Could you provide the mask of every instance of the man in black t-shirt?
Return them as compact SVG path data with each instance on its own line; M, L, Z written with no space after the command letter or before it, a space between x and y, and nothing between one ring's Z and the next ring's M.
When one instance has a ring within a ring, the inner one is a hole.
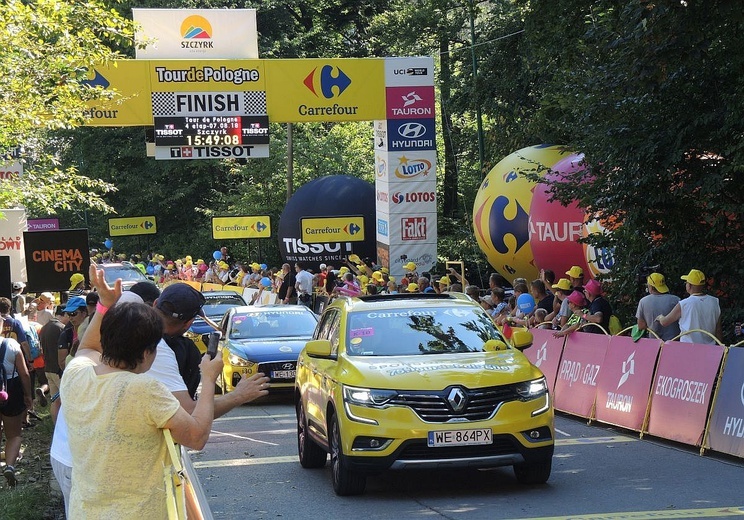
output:
M296 277L289 263L282 264L282 274L283 272L282 282L278 292L278 298L281 304L297 304L297 297L295 287L296 281Z

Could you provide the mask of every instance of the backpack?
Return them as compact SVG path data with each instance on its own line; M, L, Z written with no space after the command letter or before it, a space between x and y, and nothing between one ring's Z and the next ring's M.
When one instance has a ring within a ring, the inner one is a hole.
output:
M30 357L32 361L36 359L42 355L42 350L40 345L40 341L36 329L33 325L29 324L24 330L30 349Z
M609 331L611 335L616 335L622 331L622 326L620 321L618 317L614 314L610 316L609 325Z
M7 340L4 339L0 347L0 404L4 403L8 400L7 385L7 374L4 363L7 347ZM14 376L15 374L15 367L14 369Z

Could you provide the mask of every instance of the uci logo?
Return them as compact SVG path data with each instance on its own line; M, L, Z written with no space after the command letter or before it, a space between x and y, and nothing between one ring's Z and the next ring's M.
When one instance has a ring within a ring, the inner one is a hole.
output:
M426 132L426 127L419 123L415 123L411 122L403 125L398 128L398 134L402 137L406 139L415 139L423 136Z
M329 65L324 65L318 73L317 67L313 69L307 77L303 80L303 84L318 98L319 94L328 99L340 96L351 84L351 80L340 68ZM334 76L334 67L337 72Z

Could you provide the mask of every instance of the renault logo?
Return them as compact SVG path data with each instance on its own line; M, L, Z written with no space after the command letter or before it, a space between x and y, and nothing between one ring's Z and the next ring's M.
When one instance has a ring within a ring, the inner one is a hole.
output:
M466 407L467 403L467 395L461 388L457 387L451 390L447 396L447 400L454 412L460 412Z

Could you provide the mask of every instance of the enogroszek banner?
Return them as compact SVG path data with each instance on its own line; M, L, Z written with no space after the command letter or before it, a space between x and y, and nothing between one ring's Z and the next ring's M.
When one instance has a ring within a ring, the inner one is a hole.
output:
M146 43L145 47L136 49L136 59L217 59L258 58L256 9L149 9L133 8L133 18L138 27L135 37L138 42Z

